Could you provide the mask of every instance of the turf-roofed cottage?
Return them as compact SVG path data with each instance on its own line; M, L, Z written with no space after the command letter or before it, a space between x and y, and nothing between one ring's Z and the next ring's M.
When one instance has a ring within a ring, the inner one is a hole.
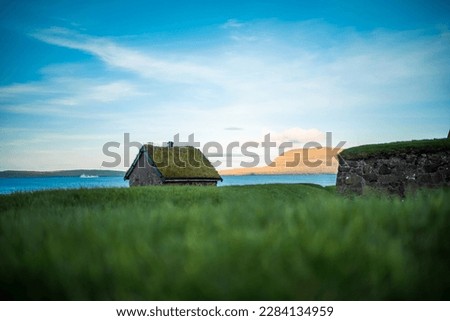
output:
M147 144L142 147L131 166L126 173L124 179L129 181L129 186L158 185L166 184L177 185L205 185L216 186L218 181L222 181L222 178L201 151L191 146L175 147L170 145L167 147L160 147Z

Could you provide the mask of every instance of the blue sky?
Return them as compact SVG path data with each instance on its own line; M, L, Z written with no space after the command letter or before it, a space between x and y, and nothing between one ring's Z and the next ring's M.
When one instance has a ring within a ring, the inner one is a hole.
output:
M113 141L123 144L125 132L135 141L163 143L178 133L183 141L192 133L201 144L216 141L226 146L231 142L261 141L268 132L276 142L292 141L297 148L311 139L322 142L326 132L333 132L333 145L345 140L347 147L361 144L426 138L445 137L450 127L450 4L445 1L103 1L0 1L0 39L3 47L0 53L0 170L9 169L49 170L79 168L101 168L102 162L112 160L102 153L103 144ZM115 151L124 154L122 148Z

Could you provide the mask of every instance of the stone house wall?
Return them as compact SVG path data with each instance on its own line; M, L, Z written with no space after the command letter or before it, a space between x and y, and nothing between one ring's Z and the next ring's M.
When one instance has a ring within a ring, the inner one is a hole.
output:
M155 185L159 185L163 184L163 181L155 167L150 165L145 159L144 153L141 153L138 162L129 177L129 186L138 186Z

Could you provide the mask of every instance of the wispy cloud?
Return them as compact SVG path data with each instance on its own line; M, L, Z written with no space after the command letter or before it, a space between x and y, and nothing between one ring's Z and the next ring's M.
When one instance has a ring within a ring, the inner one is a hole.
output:
M110 102L122 99L130 96L135 97L142 94L137 89L132 83L124 81L114 81L109 83L96 85L90 88L87 91L84 98L85 100L89 100L103 102Z
M54 94L58 92L58 89L53 89L49 87L42 83L28 83L24 84L15 84L7 86L0 87L0 98L7 99L10 97L16 97L21 95L34 94Z
M226 29L235 28L240 28L244 26L246 24L242 22L240 22L236 19L228 19L227 22L222 25L222 28Z
M144 54L138 50L124 47L107 38L98 37L81 34L72 30L54 27L53 28L45 29L32 34L35 38L50 44L83 51L96 56L109 65L133 72L145 78L156 78L159 80L167 80L175 82L189 83L195 80L212 79L218 76L214 70L190 62L170 61L163 59L159 59L148 54Z
M309 142L313 142L322 143L325 138L325 133L317 129L306 129L295 127L297 128L290 128L285 130L281 132L271 132L271 138L278 143L289 142L297 144L304 144Z

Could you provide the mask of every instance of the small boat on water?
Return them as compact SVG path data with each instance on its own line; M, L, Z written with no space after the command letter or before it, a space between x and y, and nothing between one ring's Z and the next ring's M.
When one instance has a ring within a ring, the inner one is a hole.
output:
M100 176L96 175L89 175L83 174L79 176L81 177L79 178L97 178Z

